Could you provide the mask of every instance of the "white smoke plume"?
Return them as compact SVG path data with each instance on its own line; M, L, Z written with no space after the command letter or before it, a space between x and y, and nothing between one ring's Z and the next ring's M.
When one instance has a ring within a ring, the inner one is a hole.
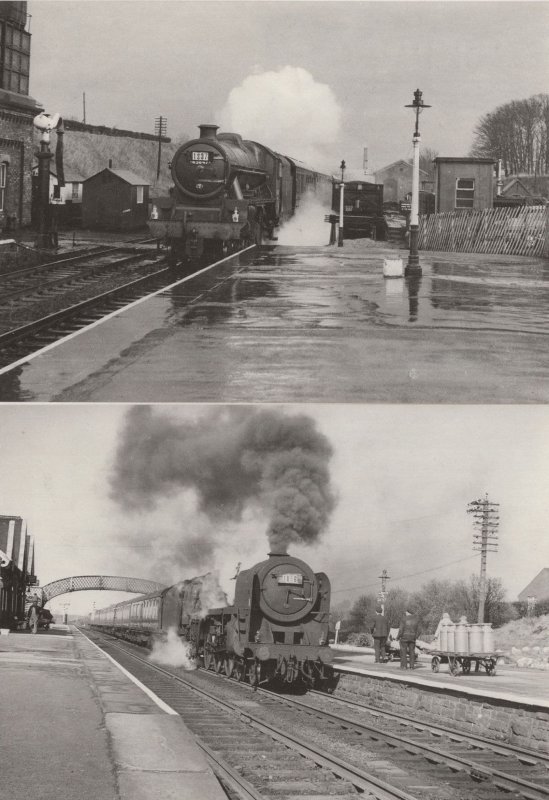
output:
M231 91L225 105L216 117L222 130L238 133L245 139L257 141L280 153L304 162L309 166L330 173L337 161L331 148L337 141L340 133L342 110L331 88L326 84L317 82L310 72L300 67L287 65L277 71L269 71L248 76L243 80L242 84Z
M278 245L307 246L320 246L329 244L330 232L330 224L324 221L325 215L330 213L330 203L323 203L313 195L307 194L302 198L301 203L294 216L283 225L278 233L277 240Z
M163 641L157 640L154 642L152 650L149 656L149 660L160 665L175 667L180 667L186 670L194 670L198 667L196 663L190 656L190 644L180 638L174 628L169 628L167 635L167 639Z

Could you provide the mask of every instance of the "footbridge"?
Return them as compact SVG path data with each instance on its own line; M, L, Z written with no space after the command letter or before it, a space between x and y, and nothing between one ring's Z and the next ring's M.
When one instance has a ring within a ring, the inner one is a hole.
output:
M139 594L146 594L160 591L167 586L154 581L139 578L97 575L77 576L63 578L49 583L39 588L33 586L32 592L37 595L41 594L43 604L60 595L77 591L98 590L118 591Z

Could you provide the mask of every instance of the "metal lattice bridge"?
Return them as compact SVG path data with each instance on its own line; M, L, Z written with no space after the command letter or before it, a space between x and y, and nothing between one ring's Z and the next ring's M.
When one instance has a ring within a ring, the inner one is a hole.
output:
M100 590L118 591L139 594L147 594L165 589L165 585L150 580L126 577L96 575L94 576L77 576L60 579L52 582L40 588L36 592L41 592L44 603L57 596L75 591Z

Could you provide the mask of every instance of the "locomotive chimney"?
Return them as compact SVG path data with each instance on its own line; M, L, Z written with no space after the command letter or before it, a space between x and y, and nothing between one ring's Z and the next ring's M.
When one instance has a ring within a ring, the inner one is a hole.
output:
M269 552L268 555L269 558L274 558L283 556L287 556L288 554L287 552L283 552L277 553L273 552Z
M211 139L216 139L216 133L219 127L220 126L209 124L202 124L199 126L200 132L200 138Z

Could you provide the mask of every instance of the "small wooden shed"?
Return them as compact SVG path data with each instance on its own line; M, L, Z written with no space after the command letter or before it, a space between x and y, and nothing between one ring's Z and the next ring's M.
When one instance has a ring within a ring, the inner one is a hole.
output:
M108 167L85 180L83 184L82 203L82 223L85 228L109 230L136 230L146 225L148 216L149 184L142 178L127 170L112 169Z

